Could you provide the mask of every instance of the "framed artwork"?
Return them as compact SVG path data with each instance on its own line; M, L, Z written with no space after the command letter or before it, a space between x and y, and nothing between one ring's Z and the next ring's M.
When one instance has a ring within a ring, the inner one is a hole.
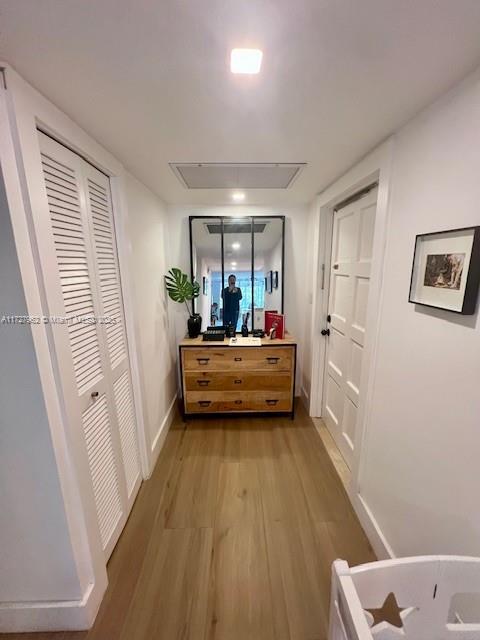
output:
M272 271L269 271L266 276L265 279L265 291L268 293L272 293L273 273Z
M480 280L480 226L418 235L416 236L409 297L409 302L451 311L465 315L471 315L475 312Z
M274 271L273 274L273 287L274 289L278 289L279 283L279 273L278 271Z
M207 295L208 293L208 280L206 276L203 276L202 281L202 291L203 295Z

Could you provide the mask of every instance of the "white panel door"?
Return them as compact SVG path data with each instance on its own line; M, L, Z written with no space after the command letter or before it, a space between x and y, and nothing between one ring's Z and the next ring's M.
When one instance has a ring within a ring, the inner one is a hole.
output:
M330 318L327 349L323 415L326 423L348 465L351 466L353 458L357 412L359 403L361 370L366 328L366 315L370 276L377 195L376 187L363 197L335 212L334 216L328 313Z
M114 241L110 240L105 252L115 269L103 272L101 242L94 239L96 224L98 236L102 234L95 222L94 209L87 186L91 167L77 155L44 134L39 133L42 166L50 219L44 229L50 230L54 256L41 256L46 280L46 292L50 314L62 321L53 326L52 331L67 417L71 429L81 429L88 462L100 536L106 559L110 555L127 519L131 495L139 480L134 418L122 310L117 308L112 312L115 322L108 326L98 321L107 315L107 289L111 282L119 282ZM106 208L110 222L104 226L112 231L110 197L108 193ZM121 298L116 290L115 295L121 306Z

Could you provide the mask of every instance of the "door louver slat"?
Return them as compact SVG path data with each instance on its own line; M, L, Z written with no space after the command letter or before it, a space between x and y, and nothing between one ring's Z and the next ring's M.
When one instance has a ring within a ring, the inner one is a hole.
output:
M134 406L131 394L131 385L128 371L126 371L114 382L114 395L121 442L122 453L124 464L127 486L128 495L130 495L138 476L139 470L139 462L135 428Z
M106 545L122 514L121 502L118 484L118 479L111 437L109 417L106 398L103 394L95 403L83 413L83 425L85 434L98 518L102 543Z
M78 316L94 316L94 310L91 287L85 244L85 234L80 206L77 181L74 170L42 153L42 163L57 261L64 304L68 320L68 329L71 339L77 335L78 328L83 328L82 339L88 341L92 346L92 359L86 372L82 353L72 351L73 364L79 395L103 376L98 338L96 325L86 325ZM68 259L69 271L65 272L60 266ZM69 194L58 198L60 188ZM54 185L49 178L53 171L55 178Z
M121 315L111 313L113 300L120 310L121 302L120 281L115 252L113 223L109 192L103 185L99 185L89 177L88 181L88 194L90 207L92 214L94 242L101 300L104 314L111 316L113 321L106 324L105 328L107 339L108 352L112 370L126 358L126 342Z

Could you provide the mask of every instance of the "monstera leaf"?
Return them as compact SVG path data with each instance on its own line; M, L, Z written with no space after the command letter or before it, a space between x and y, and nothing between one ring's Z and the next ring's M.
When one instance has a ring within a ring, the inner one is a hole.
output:
M200 285L197 281L193 281L192 286L192 299L195 298L199 297L200 293Z
M170 298L174 301L180 303L185 303L190 314L190 310L188 307L187 300L191 300L198 297L200 293L200 286L198 282L191 282L188 278L188 276L179 269L174 267L170 269L168 273L165 277L166 288Z

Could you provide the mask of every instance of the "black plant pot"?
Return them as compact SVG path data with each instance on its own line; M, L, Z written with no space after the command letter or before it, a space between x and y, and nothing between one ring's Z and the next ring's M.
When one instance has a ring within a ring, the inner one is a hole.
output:
M195 314L189 317L188 322L188 332L189 338L197 338L201 331L202 318L199 314Z

